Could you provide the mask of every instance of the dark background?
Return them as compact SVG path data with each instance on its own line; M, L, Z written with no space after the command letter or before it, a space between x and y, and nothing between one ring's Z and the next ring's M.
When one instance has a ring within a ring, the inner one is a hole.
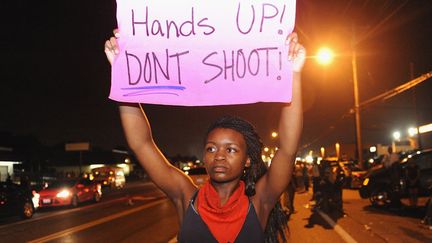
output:
M19 135L33 136L46 145L60 144L66 142L90 141L93 145L108 149L125 145L115 102L108 100L110 80L110 67L104 56L103 45L116 26L114 0L28 1L16 0L1 4L2 36L0 40L1 57L0 116L0 133L4 137ZM323 44L331 46L339 55L329 67L318 66L312 58L306 63L303 74L305 119L301 150L338 143L355 143L354 119L348 110L353 107L353 90L350 48L354 35L358 56L358 67L360 102L365 100L410 80L410 63L413 63L414 78L432 70L432 2L428 0L405 1L365 0L338 1L334 0L306 0L297 2L296 30L311 56ZM255 124L265 143L271 143L270 132L277 128L280 104L255 104L251 105L189 108L148 105L146 110L152 124L156 141L167 154L200 155L206 127L216 118L226 114L240 115ZM432 82L430 79L416 87L415 92L410 90L389 100L375 104L362 111L362 133L364 143L390 143L392 131L399 129L403 131L417 122L421 125L432 122Z

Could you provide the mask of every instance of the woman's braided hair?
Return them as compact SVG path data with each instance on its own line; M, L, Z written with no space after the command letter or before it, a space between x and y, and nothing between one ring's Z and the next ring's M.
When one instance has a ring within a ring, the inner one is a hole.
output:
M255 195L255 184L267 171L267 167L263 161L261 156L263 147L263 144L253 125L246 121L240 118L231 116L225 116L227 117L222 117L217 120L208 128L207 135L213 130L217 128L225 128L232 129L242 134L245 140L247 148L247 154L251 161L250 167L245 169L245 172L241 179L245 182L246 186L245 193L248 197ZM275 206L270 213L266 226L265 233L265 243L276 243L280 241L287 242L285 234L288 232L288 227L287 223L288 219L281 207L280 201L279 199Z

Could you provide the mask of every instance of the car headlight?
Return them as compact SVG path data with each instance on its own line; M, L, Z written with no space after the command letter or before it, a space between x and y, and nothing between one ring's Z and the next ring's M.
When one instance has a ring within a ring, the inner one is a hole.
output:
M66 198L70 196L70 192L67 190L63 190L57 194L56 197L62 198Z
M369 178L365 178L363 182L363 186L367 186L369 182Z
M33 197L32 195L32 200L34 208L36 209L40 206L39 205L40 194L39 194L35 191L33 189L32 193Z

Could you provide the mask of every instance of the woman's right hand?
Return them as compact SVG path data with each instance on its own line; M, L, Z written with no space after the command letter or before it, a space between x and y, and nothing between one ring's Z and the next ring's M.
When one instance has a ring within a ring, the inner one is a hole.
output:
M114 28L113 33L115 35L105 42L104 50L108 60L110 63L112 65L115 58L119 53L119 49L118 45L117 40L120 36L119 30Z

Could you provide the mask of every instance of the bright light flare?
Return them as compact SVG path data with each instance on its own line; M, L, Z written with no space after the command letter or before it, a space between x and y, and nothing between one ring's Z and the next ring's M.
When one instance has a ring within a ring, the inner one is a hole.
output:
M67 190L63 190L56 195L56 196L60 198L66 198L70 196L70 192Z
M311 155L307 155L309 156L306 156L305 161L306 159L306 162L310 164L311 163L313 163L313 157Z
M408 133L410 137L412 137L418 133L417 128L411 127L409 128L408 129Z
M394 133L393 131L393 138L396 140L400 140L401 136L401 133L399 131L395 131Z
M420 133L424 133L431 132L432 130L432 123L419 127L419 131Z
M40 194L39 194L35 191L33 189L32 193L33 197L32 196L32 201L35 209L36 209L40 206L39 203L40 198Z
M329 48L325 47L323 47L319 49L316 55L316 58L319 64L326 65L330 64L333 61L334 55L333 51Z

